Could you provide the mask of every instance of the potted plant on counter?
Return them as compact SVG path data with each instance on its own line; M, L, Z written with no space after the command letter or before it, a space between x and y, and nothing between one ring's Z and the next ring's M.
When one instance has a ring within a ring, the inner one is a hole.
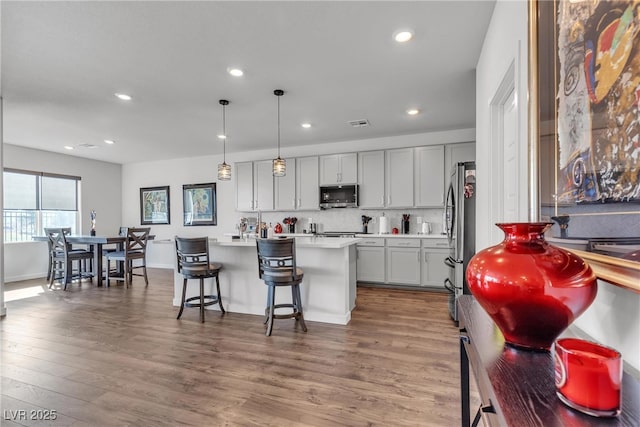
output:
M283 223L288 226L288 232L292 234L295 233L295 225L297 221L297 218L295 217L286 217L288 218L284 218Z

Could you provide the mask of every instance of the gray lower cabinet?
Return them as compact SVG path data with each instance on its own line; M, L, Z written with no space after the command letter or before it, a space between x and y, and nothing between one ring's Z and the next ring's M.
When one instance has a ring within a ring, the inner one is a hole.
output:
M357 246L357 282L384 283L389 285L418 286L444 290L444 281L450 274L450 269L445 265L444 260L450 254L449 245L446 239L418 238L378 238L372 237L363 239Z
M379 283L385 283L385 247L377 247L357 246L357 281Z
M450 274L450 269L444 262L447 257L450 253L449 249L423 248L422 251L422 286L444 289L444 281Z
M452 270L443 262L451 253L450 247L447 239L422 239L422 286L435 288L443 290L445 279L450 277Z
M412 285L421 285L421 257L420 239L410 239L394 238L387 240L386 255L386 271L387 281L389 284Z

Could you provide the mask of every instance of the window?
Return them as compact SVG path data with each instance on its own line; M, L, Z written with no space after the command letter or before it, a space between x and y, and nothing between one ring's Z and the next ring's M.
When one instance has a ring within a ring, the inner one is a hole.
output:
M3 173L4 195L3 226L4 242L30 241L34 235L43 235L45 227L71 227L74 234L77 230L79 214L78 209L78 192L80 177L57 175L38 172L5 169Z

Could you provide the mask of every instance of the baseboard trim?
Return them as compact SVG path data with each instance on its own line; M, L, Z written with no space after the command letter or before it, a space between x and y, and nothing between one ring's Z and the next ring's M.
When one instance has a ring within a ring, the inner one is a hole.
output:
M10 277L5 277L4 280L5 283L16 282L25 280L29 280L41 278L44 280L46 279L46 272L41 272L43 273L36 273L18 276Z

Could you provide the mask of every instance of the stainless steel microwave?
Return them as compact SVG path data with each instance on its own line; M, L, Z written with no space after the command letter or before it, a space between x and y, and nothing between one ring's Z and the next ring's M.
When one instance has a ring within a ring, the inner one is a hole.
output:
M320 186L320 209L335 208L358 207L358 185L334 185L332 186Z

